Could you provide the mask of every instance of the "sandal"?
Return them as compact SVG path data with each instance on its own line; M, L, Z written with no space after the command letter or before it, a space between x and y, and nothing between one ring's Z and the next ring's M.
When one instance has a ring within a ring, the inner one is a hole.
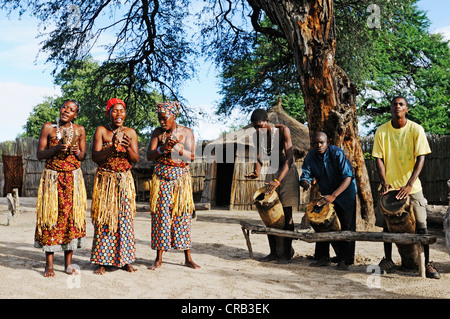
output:
M396 267L396 266L392 260L390 259L383 258L378 265L379 266L382 273L390 273L394 271Z
M426 266L426 277L428 278L439 279L441 278L440 274L434 267L434 266L433 262L429 262Z

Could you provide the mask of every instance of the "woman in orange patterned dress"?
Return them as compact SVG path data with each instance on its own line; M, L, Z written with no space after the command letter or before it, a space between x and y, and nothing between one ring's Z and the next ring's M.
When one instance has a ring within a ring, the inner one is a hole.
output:
M79 104L73 100L65 100L60 110L60 116L56 123L45 123L40 132L37 156L38 160L46 160L46 165L40 183L37 200L36 211L37 218L35 236L35 247L42 248L46 255L45 277L54 277L53 262L55 251L65 251L65 272L69 274L76 274L72 264L73 249L82 248L85 235L85 215L87 206L86 193L83 176L80 167L85 156L86 144L85 130L83 126L72 123L79 111Z
M121 99L113 98L107 102L105 114L110 118L110 124L98 127L94 136L92 158L99 166L95 177L91 209L91 216L94 227L94 236L91 254L91 263L98 265L95 274L103 275L106 271L105 267L110 266L119 267L129 272L137 271L130 264L135 261L135 243L133 217L136 211L134 182L131 172L132 164L137 163L139 159L137 137L135 130L123 126L126 115L125 103Z

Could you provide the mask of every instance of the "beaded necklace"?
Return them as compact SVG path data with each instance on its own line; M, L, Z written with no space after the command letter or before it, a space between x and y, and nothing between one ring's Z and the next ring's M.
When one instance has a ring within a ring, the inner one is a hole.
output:
M69 133L69 135L66 134L67 130L65 128L64 133L64 137L67 137L66 143L64 144L71 144L73 137L74 131L72 122L70 122ZM63 137L61 133L60 125L59 124L59 119L57 122L56 132L56 136L59 142L59 140Z
M273 124L271 126L269 133L270 131L270 140L267 136L267 132L266 134L261 134L261 141L260 146L266 155L270 156L271 154L274 143L276 133L276 129ZM270 141L270 145L269 143Z

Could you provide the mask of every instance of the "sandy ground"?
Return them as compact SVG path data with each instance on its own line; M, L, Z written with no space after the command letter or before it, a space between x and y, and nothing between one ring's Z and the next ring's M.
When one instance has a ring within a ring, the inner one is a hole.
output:
M282 265L271 262L265 263L249 258L248 250L239 222L243 220L262 225L257 212L220 210L198 211L192 230L193 247L192 251L193 259L202 269L195 270L185 267L183 252L173 250L164 254L162 269L151 271L146 268L152 264L157 253L150 249L150 217L143 202L135 218L136 251L137 259L134 266L139 270L133 274L120 270L112 270L101 276L93 274L94 267L89 262L93 231L89 213L85 248L75 251L73 261L80 269L80 276L68 276L63 271L63 252L55 254L55 278L43 278L45 261L43 252L33 247L33 240L35 224L34 198L21 198L21 212L12 225L7 226L7 212L6 199L1 198L0 206L0 298L13 299L19 298L34 299L69 299L111 298L128 299L148 298L155 299L295 299L313 298L326 299L342 298L347 299L450 298L450 257L446 247L442 227L431 227L430 232L438 237L437 243L430 246L431 258L443 277L439 280L420 278L416 272L398 272L380 276L367 271L383 257L383 243L356 242L356 263L347 271L341 271L332 266L318 269L309 267L314 250L314 244L293 240L295 254L290 264ZM263 257L269 253L266 235L250 234L255 258ZM294 221L298 226L302 217L302 212L295 212ZM399 264L400 258L395 248L394 260Z

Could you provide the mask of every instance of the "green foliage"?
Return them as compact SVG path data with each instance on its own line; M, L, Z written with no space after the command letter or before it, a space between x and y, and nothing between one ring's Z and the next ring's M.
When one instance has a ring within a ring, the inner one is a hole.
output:
M268 36L260 35L256 37L250 52L246 52L244 56L230 59L223 63L223 71L221 75L221 93L224 97L221 102L217 111L218 114L229 114L235 107L239 107L243 112L250 112L257 108L268 108L277 103L279 97L282 99L282 103L284 110L294 118L301 122L306 122L306 115L304 109L304 103L299 84L296 78L295 69L291 53L287 48L287 43L283 40L278 40L280 45L275 45ZM265 19L261 24L265 27L273 27L269 20Z
M0 2L0 8L10 11L16 11L22 14L27 11L42 21L41 38L41 50L48 55L47 61L53 64L55 75L88 57L94 49L98 49L98 43L102 43L102 47L108 58L101 64L96 76L102 76L108 86L121 87L115 93L112 87L107 92L113 95L128 95L133 112L146 113L137 103L143 104L149 101L141 101L138 97L145 93L149 87L161 93L165 99L175 99L183 103L182 98L177 95L180 85L193 76L194 60L189 58L198 47L189 42L186 21L190 10L188 0L128 1L97 1L63 0L38 1L30 0L8 0ZM102 106L105 101L99 99L96 103ZM187 112L183 107L182 113L186 116ZM139 127L142 123L132 122Z
M127 114L125 125L136 130L141 141L148 141L151 133L149 129L157 125L157 119L154 109L155 104L162 101L162 97L154 91L148 90L145 86L136 90L130 90L126 82L121 85L117 85L116 79L127 79L123 74L124 70L119 66L111 64L99 66L93 59L88 58L81 61L72 62L55 77L55 84L61 86L63 97L55 99L49 99L35 107L25 126L27 135L37 137L41 126L47 121L54 121L59 113L59 109L64 99L73 99L79 102L80 110L75 122L85 127L88 140L91 140L97 127L108 123L109 119L105 115L106 102L114 96L124 100L126 106ZM116 73L117 77L113 79L106 74ZM104 70L108 67L114 70Z
M367 11L368 2L362 1L339 1L335 0L336 28L336 60L338 65L344 69L360 92L357 99L359 115L365 115L367 125L374 125L373 129L390 119L389 107L390 101L395 95L404 95L408 100L410 108L408 117L421 124L427 132L434 134L450 134L448 125L450 97L450 65L449 43L440 36L428 33L429 21L424 13L417 9L415 0L407 0L377 1L381 15L381 28L368 28L367 19L371 13ZM286 42L265 33L255 33L249 44L251 50L240 55L234 54L233 59L220 61L224 71L220 74L223 99L220 104L219 113L228 114L233 108L238 107L248 113L258 107L267 107L274 103L277 97L283 97L283 106L287 112L301 122L305 120L303 100L291 51L287 47ZM262 16L259 22L262 27L276 29L266 17Z
M25 136L33 137L38 138L43 124L47 122L55 122L59 115L59 111L63 98L46 97L44 101L33 107L33 109L28 118L26 123L23 127L25 131Z
M190 39L192 25L186 25L194 2L189 0L119 1L90 1L72 0L28 1L9 0L0 2L0 9L29 11L43 22L44 28L42 50L48 54L48 61L54 64L59 83L64 87L64 97L78 98L86 112L79 119L92 135L93 127L103 121L100 112L108 99L114 96L124 97L128 110L136 116L128 124L143 132L145 126L155 120L148 108L158 97L149 88L156 89L166 98L182 100L178 95L179 86L194 75L195 63L194 55L201 53L214 60L223 70L221 77L223 99L217 112L228 115L235 106L247 113L258 107L268 107L281 96L286 111L301 121L305 121L301 92L291 51L284 40L286 36L279 31L262 12L258 1L240 0L205 0L199 7L203 8L196 20L201 29L201 45ZM370 1L335 0L336 61L347 73L360 92L358 97L360 114L372 116L370 123L378 124L386 118L386 107L393 95L406 95L410 106L409 116L422 125L428 133L448 134L450 57L448 43L438 36L428 34L429 22L425 14L416 8L417 0L377 0L375 4L380 8L381 28L370 28L366 22L372 13L367 11ZM105 32L115 33L116 37L104 45L109 58L91 71L89 66L84 69L73 61L84 61ZM70 23L73 13L69 8L79 8L75 23ZM184 109L185 120L189 120L188 112Z
M443 40L441 35L430 34L428 30L429 26L429 21L424 12L417 9L415 5L402 7L390 29L380 34L375 43L376 57L373 61L372 71L365 84L367 91L362 94L369 101L368 106L373 110L381 110L388 113L391 99L395 96L402 95L408 100L409 108L408 117L421 124L428 133L444 135L450 134L450 129L448 124L450 100L450 53L449 42ZM386 116L375 116L374 121L378 125L386 121ZM377 95L382 98L369 99Z

